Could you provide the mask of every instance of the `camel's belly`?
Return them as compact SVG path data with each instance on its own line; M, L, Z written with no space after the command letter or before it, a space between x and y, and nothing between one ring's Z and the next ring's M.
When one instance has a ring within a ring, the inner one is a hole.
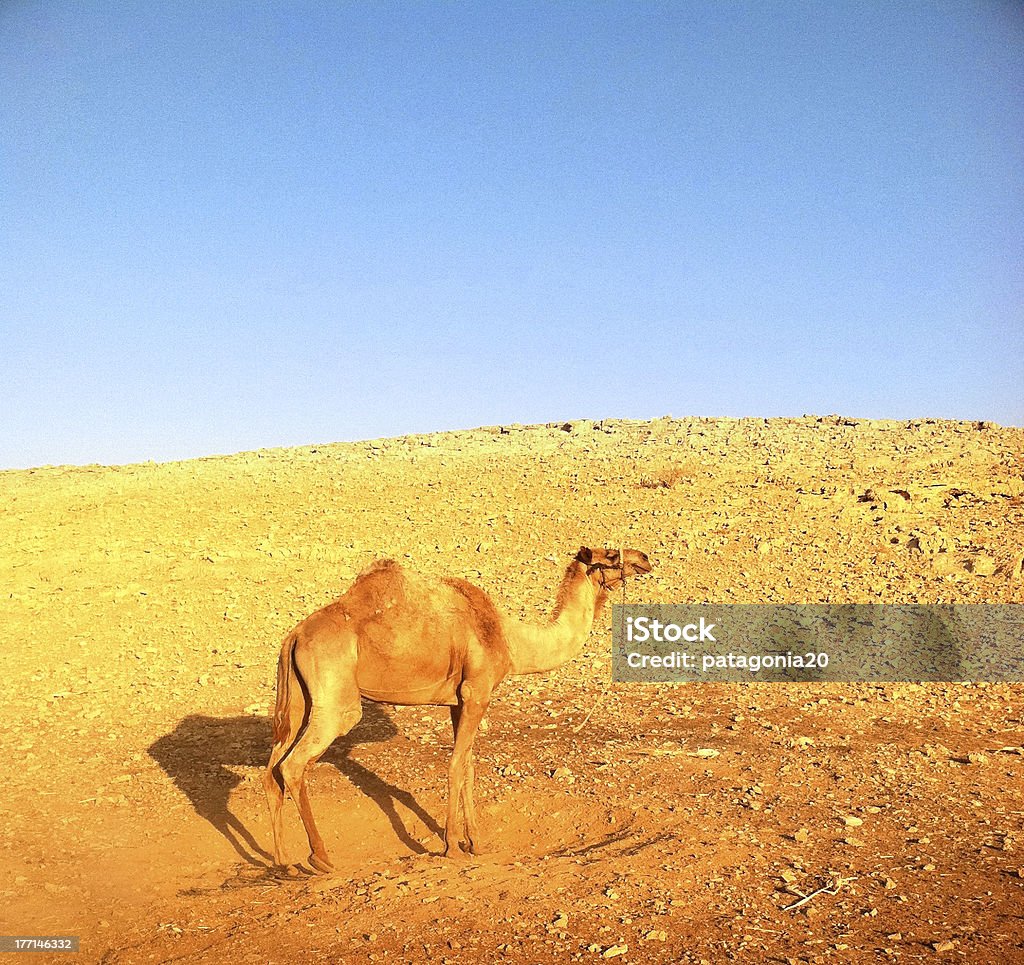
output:
M448 664L411 666L391 661L373 661L360 658L357 670L357 683L362 696L372 701L401 705L456 705L458 701L458 688L461 682L461 672L452 673Z
M458 612L447 609L414 619L397 608L384 608L358 629L356 680L362 695L374 701L403 705L457 704L468 640L468 631Z
M455 706L459 702L454 686L444 686L428 692L419 692L411 690L391 689L374 689L360 683L359 687L361 696L375 702L406 706L423 705L442 705Z

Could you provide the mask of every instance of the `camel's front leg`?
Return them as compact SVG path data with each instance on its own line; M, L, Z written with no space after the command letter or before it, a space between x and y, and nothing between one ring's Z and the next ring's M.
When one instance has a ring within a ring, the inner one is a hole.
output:
M466 827L471 852L473 851L477 828L475 810L472 799L473 764L472 759L472 745L487 706L487 696L467 682L463 682L460 688L460 706L452 709L452 718L455 735L454 746L449 769L449 792L445 834L445 856L449 855L457 840L458 812L460 802L465 805Z
M467 759L466 776L463 788L462 799L464 811L466 837L470 852L475 855L481 853L474 798L474 753L471 748Z

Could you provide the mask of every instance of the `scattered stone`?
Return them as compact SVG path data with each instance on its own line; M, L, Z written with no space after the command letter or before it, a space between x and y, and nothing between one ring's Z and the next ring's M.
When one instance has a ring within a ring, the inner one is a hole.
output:
M985 554L980 554L968 560L967 567L968 570L978 576L985 577L993 575L996 571L997 567L996 561L991 557Z

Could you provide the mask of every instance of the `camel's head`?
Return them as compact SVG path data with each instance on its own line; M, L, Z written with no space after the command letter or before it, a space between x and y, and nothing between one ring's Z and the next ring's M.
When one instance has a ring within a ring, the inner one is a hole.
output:
M652 570L652 565L647 555L639 550L631 549L592 549L582 546L574 559L586 566L588 575L595 579L604 590L616 589L626 578L646 574Z

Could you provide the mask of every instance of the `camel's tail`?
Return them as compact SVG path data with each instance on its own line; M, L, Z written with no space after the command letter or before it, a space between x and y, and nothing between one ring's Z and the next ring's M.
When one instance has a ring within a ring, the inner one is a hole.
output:
M277 673L277 696L273 722L273 739L276 744L282 744L297 735L291 734L291 702L293 698L302 698L301 689L294 664L294 649L297 642L297 636L293 631L285 640L279 657Z

